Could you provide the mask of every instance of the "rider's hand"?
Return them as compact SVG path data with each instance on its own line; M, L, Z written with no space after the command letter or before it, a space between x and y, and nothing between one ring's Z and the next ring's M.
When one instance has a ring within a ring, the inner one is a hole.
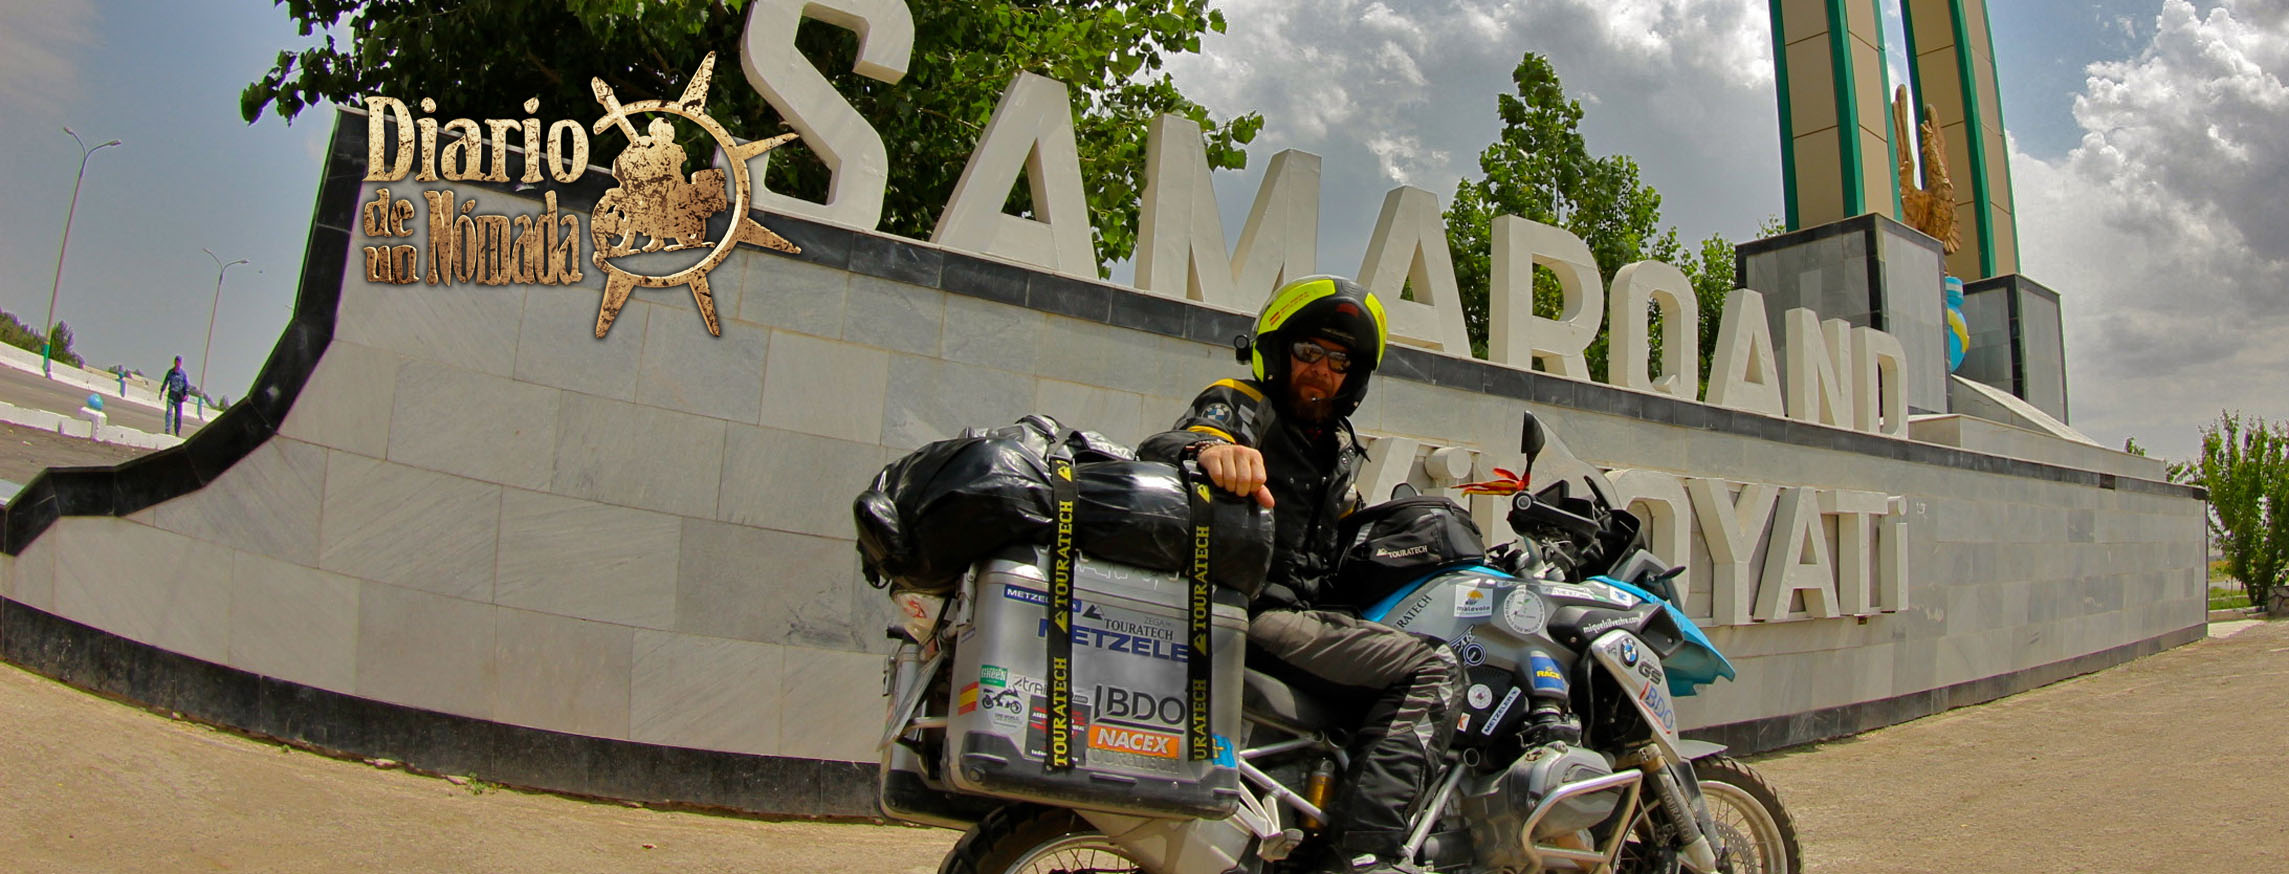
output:
M1263 507L1268 509L1274 506L1274 499L1266 484L1268 477L1262 454L1254 448L1228 443L1216 443L1201 449L1197 457L1201 468L1217 486L1238 495L1251 496Z

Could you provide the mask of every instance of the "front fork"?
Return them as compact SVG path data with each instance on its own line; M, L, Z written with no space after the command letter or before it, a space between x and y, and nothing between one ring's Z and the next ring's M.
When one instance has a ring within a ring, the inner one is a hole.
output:
M1715 872L1717 863L1717 850L1709 836L1715 832L1713 822L1690 762L1680 757L1672 758L1654 744L1646 744L1618 763L1641 770L1668 822L1656 825L1673 833L1672 842L1678 849L1680 860L1690 871Z

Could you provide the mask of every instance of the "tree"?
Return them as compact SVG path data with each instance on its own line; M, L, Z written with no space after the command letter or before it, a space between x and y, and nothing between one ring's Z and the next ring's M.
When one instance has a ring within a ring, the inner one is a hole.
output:
M2229 574L2242 581L2252 603L2262 605L2289 569L2289 428L2254 417L2245 421L2239 413L2225 412L2218 422L2202 428L2202 453L2189 466L2194 481L2208 489L2210 497L2209 527L2217 550L2224 556Z
M908 73L893 86L851 72L858 42L850 31L806 19L795 43L882 136L893 168L879 229L917 239L929 235L1001 93L1020 69L1060 80L1074 90L1077 140L1102 271L1134 250L1149 120L1162 113L1181 115L1201 125L1211 167L1239 169L1263 119L1253 113L1220 124L1178 91L1163 65L1166 55L1198 51L1203 32L1224 30L1224 17L1204 0L977 0L965 3L910 3L916 31ZM588 83L596 76L611 84L623 102L676 98L707 51L720 55L709 113L742 139L757 139L783 132L783 119L753 90L735 81L747 0L474 0L449 6L368 0L279 0L305 35L328 29L323 46L278 54L271 70L241 93L241 115L251 124L268 108L288 121L319 101L349 102L368 94L443 100L436 117L502 117L537 94L543 119L600 113ZM768 187L813 200L824 197L827 169L797 144L773 151ZM702 134L686 125L686 147L707 147ZM348 46L335 42L345 20Z
M1579 102L1567 98L1554 68L1544 56L1528 51L1511 74L1517 93L1498 95L1495 108L1504 128L1478 159L1483 178L1461 180L1446 215L1449 241L1474 352L1485 355L1488 331L1491 225L1495 215L1511 215L1564 228L1584 239L1596 261L1602 281L1608 283L1623 266L1640 260L1659 259L1681 268L1692 282L1702 316L1700 376L1705 381L1724 298L1733 288L1734 248L1721 236L1713 235L1692 251L1680 245L1675 228L1661 228L1660 193L1642 181L1636 163L1627 156L1592 157L1579 127L1584 113ZM1538 315L1555 316L1563 299L1555 277L1537 268L1534 284L1534 308ZM1608 330L1604 327L1586 352L1593 374L1605 373ZM1655 312L1653 353L1661 348L1662 326Z
M0 310L0 343L5 343L35 353L41 352L46 339L45 335L40 329L26 324L9 313ZM58 322L55 331L57 341L49 356L56 362L75 367L82 366L85 360L72 349L74 337L68 323Z

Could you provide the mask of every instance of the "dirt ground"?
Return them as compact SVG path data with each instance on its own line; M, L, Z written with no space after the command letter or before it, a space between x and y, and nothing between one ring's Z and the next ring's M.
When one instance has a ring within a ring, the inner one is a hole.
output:
M0 852L16 872L270 871L283 872L930 872L956 836L952 832L891 826L766 821L639 808L469 785L285 749L86 694L10 666L0 666ZM2247 872L2282 870L2289 839L2271 808L2283 801L2289 767L2276 742L2289 712L2289 622L2236 626L2235 633L2011 698L1756 761L1796 814L1811 874L1963 871L2064 872L2176 870Z
M61 435L57 433L0 422L0 478L20 484L26 483L45 467L62 466L112 465L146 454L150 450Z

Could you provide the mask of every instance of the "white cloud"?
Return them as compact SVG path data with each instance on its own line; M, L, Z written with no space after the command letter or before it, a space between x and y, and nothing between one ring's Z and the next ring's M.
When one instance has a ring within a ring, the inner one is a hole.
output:
M96 10L90 0L0 0L0 106L54 118L77 97L79 74L70 57L75 50L95 43Z
M1449 154L1445 151L1425 148L1418 136L1377 133L1366 142L1366 149L1378 159L1384 178L1400 185L1426 185L1435 177L1448 177Z
M1325 160L1322 255L1328 269L1343 269L1363 246L1366 227L1387 186L1398 180L1447 195L1461 175L1476 175L1475 157L1496 136L1495 95L1512 91L1510 74L1524 51L1548 55L1574 96L1593 108L1585 125L1596 153L1629 152L1666 197L1667 218L1693 240L1716 230L1743 237L1766 214L1781 209L1767 0L1221 0L1229 31L1204 40L1203 54L1172 58L1168 67L1186 93L1222 117L1261 111L1267 125L1250 150L1261 158L1288 147L1320 154ZM1244 208L1253 178L1219 187Z
M2289 62L2289 33L2263 22L2282 18L2284 3L2220 2L2203 11L2187 0L2166 0L2151 41L2135 58L2092 64L2084 93L2075 99L2075 117L2085 132L2079 147L2055 162L2012 151L2024 273L2060 291L2066 319L2070 391L2075 424L2110 444L2132 435L2163 454L2183 457L2196 449L2195 428L2229 408L2280 419L2289 366L2289 310L2281 306L2289 286L2289 207L2277 199L2289 176L2289 97L2280 75Z

